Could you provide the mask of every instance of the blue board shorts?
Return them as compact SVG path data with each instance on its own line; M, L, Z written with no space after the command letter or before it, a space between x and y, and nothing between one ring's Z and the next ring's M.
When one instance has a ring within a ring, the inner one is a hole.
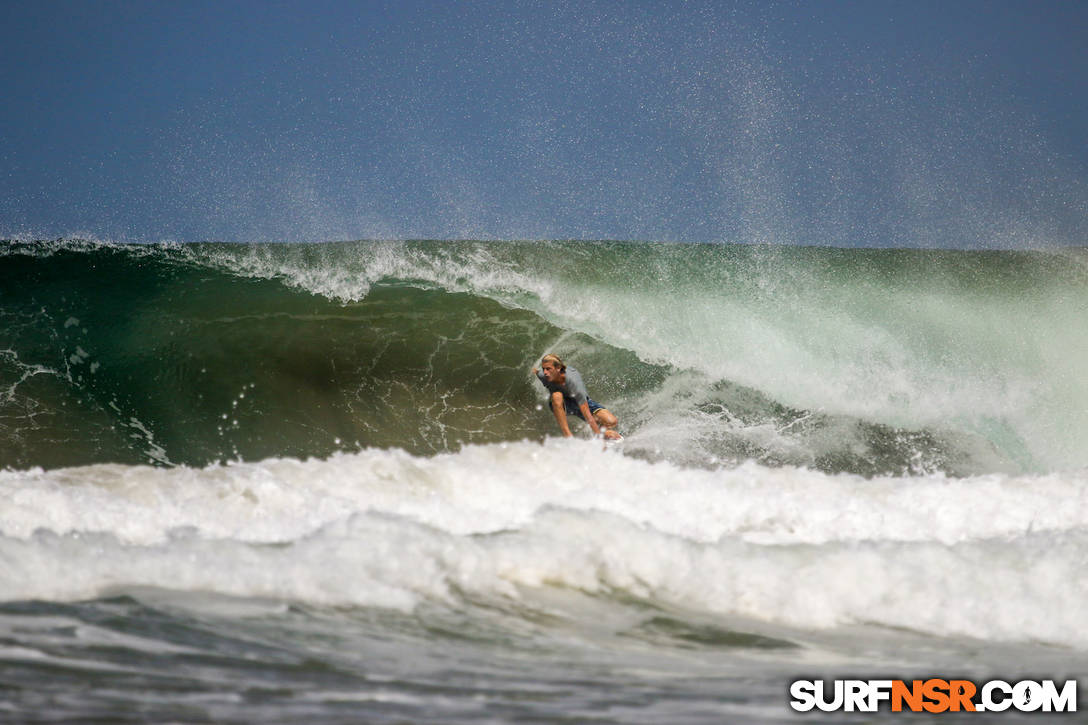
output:
M567 414L576 416L584 420L580 409L574 399L564 396L564 407ZM605 407L587 397L587 404L591 414L595 414L597 410L603 409Z

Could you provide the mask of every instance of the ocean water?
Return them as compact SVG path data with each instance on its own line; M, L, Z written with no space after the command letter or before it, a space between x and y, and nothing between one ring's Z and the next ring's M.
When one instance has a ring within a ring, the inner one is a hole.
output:
M955 716L793 713L788 684L797 678L1079 679L1088 665L1088 267L1086 250L996 252L568 242L375 242L245 245L134 245L64 240L0 243L0 719L15 722L482 722L719 723L957 721ZM584 373L591 395L618 415L624 443L606 447L578 423L575 439L561 439L531 369L550 350ZM1040 722L1049 716L1009 713L987 719Z

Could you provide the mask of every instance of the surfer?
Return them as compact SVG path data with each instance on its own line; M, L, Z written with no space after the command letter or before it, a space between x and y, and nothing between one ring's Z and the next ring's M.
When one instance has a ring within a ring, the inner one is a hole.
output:
M566 438L572 436L567 419L568 415L574 415L587 422L595 435L602 435L607 440L621 440L622 436L614 429L618 424L617 417L598 403L589 398L584 382L579 372L574 367L567 367L557 355L549 353L542 357L540 371L535 367L531 370L549 392L550 404L561 431Z

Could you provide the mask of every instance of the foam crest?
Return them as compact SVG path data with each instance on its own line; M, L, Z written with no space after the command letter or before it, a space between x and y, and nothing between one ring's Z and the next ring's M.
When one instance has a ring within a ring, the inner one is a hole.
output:
M619 592L661 604L714 615L738 615L805 629L821 629L860 624L905 627L941 635L1012 641L1040 641L1087 647L1085 597L1084 532L969 541L952 546L931 542L868 542L778 545L756 544L732 536L702 543L604 512L550 507L537 512L521 527L484 536L459 535L401 517L379 513L356 514L288 544L274 545L206 538L180 531L159 545L129 545L108 534L60 536L42 531L27 539L0 538L0 554L11 564L0 573L0 598L78 600L146 586L342 606L371 606L409 611L427 601L463 606L462 596L503 607L520 600L529 588L556 587L607 597Z
M290 286L343 302L357 301L365 297L376 282L390 280L440 287L449 291L481 293L507 300L528 294L549 297L552 289L545 276L521 272L502 251L504 247L526 247L520 244L500 245L385 241L375 242L315 245L206 245L180 248L192 262L218 267L240 276L282 280Z
M523 528L541 511L551 508L603 513L690 541L706 543L729 537L760 544L820 544L839 541L935 542L947 545L973 540L1021 536L1029 532L1066 532L1088 527L1088 473L1027 476L996 474L957 479L940 476L868 479L848 474L832 475L790 467L768 467L753 463L713 470L685 469L664 461L653 463L618 454L591 441L552 439L541 445L527 442L466 447L458 453L416 458L402 451L372 449L322 460L275 459L262 462L210 466L204 469L106 465L52 471L0 472L0 531L8 537L26 539L40 529L60 534L107 532L125 544L160 545L182 528L202 537L253 542L293 542L352 515L371 512L401 517L460 537Z
M522 598L526 588L561 587L607 597L616 592L713 615L740 615L801 628L823 628L866 623L990 639L1088 643L1083 603L1088 575L1082 551L1088 540L1088 475L865 478L754 464L700 471L625 457L590 440L468 446L459 453L417 458L397 450L371 450L308 461L283 459L194 469L115 466L0 473L0 556L9 564L0 571L0 600L73 600L141 586L338 605L385 607L408 611L424 602L460 603L463 596L501 604Z

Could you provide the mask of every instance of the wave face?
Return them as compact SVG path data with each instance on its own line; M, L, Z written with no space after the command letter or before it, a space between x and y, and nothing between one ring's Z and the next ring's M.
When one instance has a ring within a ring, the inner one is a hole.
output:
M517 243L435 242L140 246L61 241L45 243L5 242L0 248L0 456L4 468L55 467L110 462L203 465L220 460L318 456L376 446L429 455L475 444L543 438L558 432L529 371L544 351L556 351L585 374L592 396L620 415L628 454L706 468L745 460L864 475L1024 473L1074 469L1088 464L1088 380L1081 361L1088 358L1088 257L1079 249L1056 252L973 252L559 242Z

